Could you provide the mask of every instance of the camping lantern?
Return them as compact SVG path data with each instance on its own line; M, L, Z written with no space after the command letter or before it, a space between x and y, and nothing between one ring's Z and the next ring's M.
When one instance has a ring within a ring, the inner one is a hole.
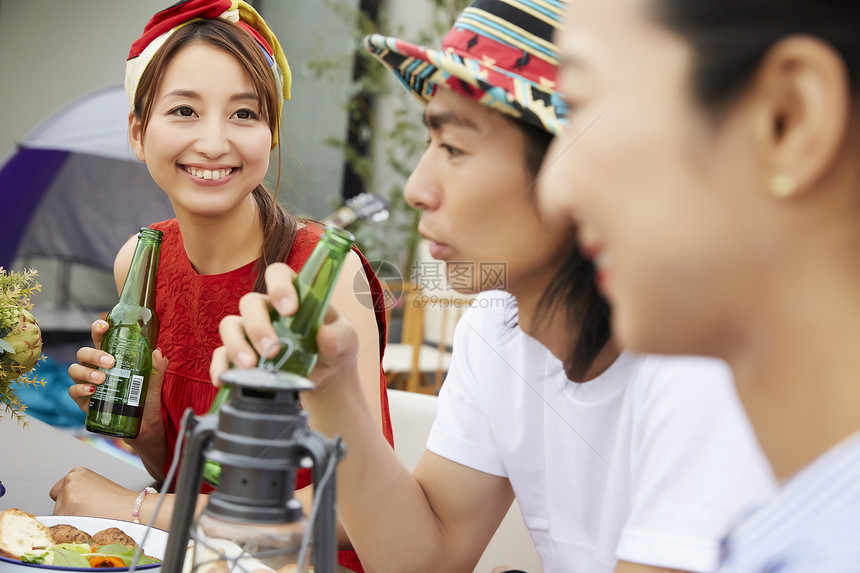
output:
M340 439L330 440L308 429L306 413L300 409L298 392L314 389L314 384L302 377L277 371L273 366L260 364L256 369L233 369L222 375L220 379L231 387L231 396L218 413L195 417L189 408L183 419L187 437L176 493L177 497L163 564L164 571L182 571L189 538L195 541L190 571L201 573L230 570L252 571L261 564L277 570L293 564L298 571L307 571L309 536L313 535L313 563L315 573L326 573L335 571L337 550L335 499L335 467L344 452ZM219 485L196 523L192 523L206 457L221 464ZM310 518L306 523L300 502L293 497L296 472L309 459L312 463L314 501Z

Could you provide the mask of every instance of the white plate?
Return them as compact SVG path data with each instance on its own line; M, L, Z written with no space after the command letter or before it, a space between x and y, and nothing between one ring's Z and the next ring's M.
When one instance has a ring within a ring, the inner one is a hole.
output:
M137 524L126 521L92 517L60 516L35 516L38 520L47 526L51 526L59 524L69 524L91 535L111 527L117 527L140 544L147 528L145 524ZM60 571L93 572L94 568L81 568L43 565L23 563L17 560L0 557L0 573L23 573L30 571L34 573L39 570L52 571ZM168 533L162 530L153 528L149 533L143 547L144 553L155 558L162 559L167 545ZM136 566L135 571L145 571L149 573L155 573L161 570L160 564ZM103 571L128 571L128 568L99 568Z

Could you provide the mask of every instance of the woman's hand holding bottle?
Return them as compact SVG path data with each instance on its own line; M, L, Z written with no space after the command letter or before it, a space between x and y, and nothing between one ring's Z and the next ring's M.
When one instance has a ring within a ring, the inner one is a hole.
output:
M108 353L99 349L104 335L108 329L108 323L103 320L95 320L91 327L91 335L93 342L93 347L81 347L76 354L78 362L69 366L68 373L74 383L69 389L69 395L78 405L83 412L87 412L90 398L95 390L95 385L102 384L105 379L105 373L99 368L111 368L115 362L114 358ZM161 380L167 367L167 360L160 349L156 349L153 353L153 371L144 412L143 425L147 425L147 419L156 420L161 424L160 403ZM155 414L154 418L146 413Z
M157 348L152 354L153 367L149 382L149 386L143 410L140 432L135 440L126 440L140 455L148 471L155 477L161 474L157 461L148 459L156 452L164 450L165 439L164 426L161 411L161 390L163 377L167 368L168 362L162 351ZM89 408L89 401L95 390L95 386L104 382L105 374L99 367L111 368L116 360L110 354L99 349L104 335L108 329L108 323L102 319L92 323L91 332L94 347L81 347L76 354L78 362L69 366L68 373L73 382L68 391L71 398L76 402L83 412L87 412Z

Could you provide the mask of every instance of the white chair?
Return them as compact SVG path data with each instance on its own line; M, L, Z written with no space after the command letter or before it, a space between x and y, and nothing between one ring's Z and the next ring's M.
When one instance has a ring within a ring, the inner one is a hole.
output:
M392 389L388 390L390 414L395 443L395 450L400 460L410 471L414 469L426 449L426 441L435 418L437 400L436 396ZM514 502L494 535L475 569L475 573L488 573L495 567L501 565L510 565L529 573L542 573L542 567L516 501Z

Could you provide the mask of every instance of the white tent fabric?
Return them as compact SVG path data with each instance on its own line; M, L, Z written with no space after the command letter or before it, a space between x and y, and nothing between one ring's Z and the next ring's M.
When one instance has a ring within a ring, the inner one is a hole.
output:
M22 139L21 146L33 149L54 149L137 162L127 138L127 125L129 108L122 86L111 86L75 101L63 109L61 114L56 114L41 123Z
M101 90L71 103L47 118L22 139L17 149L0 166L0 203L7 208L0 211L0 266L35 267L44 291L34 300L43 327L61 330L89 330L89 324L98 313L115 304L116 290L112 275L113 260L121 245L142 227L174 216L167 197L153 182L144 164L134 156L127 139L128 105L122 85Z

